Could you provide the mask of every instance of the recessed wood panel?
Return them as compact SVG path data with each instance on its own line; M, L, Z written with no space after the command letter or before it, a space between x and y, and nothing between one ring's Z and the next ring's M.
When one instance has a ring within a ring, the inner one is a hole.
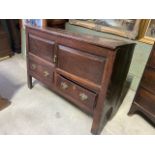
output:
M106 63L106 58L104 57L94 55L71 48L65 46L61 46L61 44L58 48L58 68L80 77L91 81L97 84L101 84L102 76L104 71L105 61Z
M29 51L34 54L40 57L45 59L46 60L50 62L54 62L53 61L54 50L55 42L47 39L41 38L37 36L31 35L29 35Z

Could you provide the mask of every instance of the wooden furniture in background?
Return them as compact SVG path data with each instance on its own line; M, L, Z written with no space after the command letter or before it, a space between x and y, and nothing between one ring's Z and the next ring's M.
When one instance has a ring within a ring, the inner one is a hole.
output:
M49 88L53 91L57 93L67 99L72 103L93 117L93 122L91 130L92 134L99 134L106 123L117 111L121 103L121 99L123 92L123 88L128 72L135 44L119 40L102 38L97 36L83 35L78 34L59 29L49 29L26 26L27 44L27 63L28 85L29 88L32 88L32 77L33 77L42 82Z
M8 33L9 31L11 45L12 51L17 53L21 53L21 36L20 25L20 21L17 19L7 19L6 22L8 29Z
M151 52L150 57L148 61L142 77L141 81L139 85L139 87L135 96L133 103L129 112L129 115L133 114L137 112L141 112L142 113L148 118L155 124L155 45L154 45Z
M12 51L10 45L8 33L6 32L5 31L2 26L0 21L0 58L8 56L12 56Z
M49 27L58 28L65 29L65 23L69 20L65 19L44 19L43 22L43 27Z

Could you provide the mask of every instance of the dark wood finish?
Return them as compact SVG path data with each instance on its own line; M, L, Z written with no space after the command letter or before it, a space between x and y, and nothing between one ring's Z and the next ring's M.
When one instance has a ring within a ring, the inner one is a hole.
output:
M9 38L8 33L5 32L1 25L1 22L0 25L0 59L1 57L12 56L12 53L9 41Z
M20 28L20 24L18 19L6 19L6 21L9 33L11 45L13 52L21 53L21 37L20 32L21 34Z
M153 47L153 50L151 54L150 61L149 60L148 65L152 67L153 68L155 68L155 49Z
M39 37L33 36L35 35L30 35L29 38L30 43L29 46L29 51L34 54L45 59L46 60L50 62L53 61L54 51L54 47L55 43L54 41L50 41Z
M65 23L69 20L63 19L46 19L46 25L47 27L60 28L64 29L65 27Z
M95 93L88 90L82 87L67 79L59 75L57 75L56 82L56 86L59 90L68 95L72 97L78 101L76 102L84 106L85 106L91 110L93 113L93 108L95 104L96 95Z
M101 84L102 77L104 69L104 67L106 59L105 57L98 56L87 53L68 47L66 47L61 45L59 46L58 47L58 62L57 67L62 70L77 76L80 78L86 79L86 80L94 82L96 84Z
M146 66L140 83L136 94L130 110L129 113L129 115L131 115L137 112L139 112L143 114L155 125L155 45L154 45Z
M60 95L64 97L82 110L89 114L93 116L93 122L91 132L94 134L99 134L106 123L117 111L121 103L123 94L123 90L132 56L135 44L118 40L102 38L94 36L86 35L81 35L69 32L64 30L41 28L36 28L28 26L26 27L27 39L27 60L28 84L29 88L32 88L32 77L36 78L45 84L49 88L53 91ZM45 69L51 74L46 80L42 73ZM38 69L32 65L35 63Z
M30 61L29 66L29 70L32 76L37 78L37 77L41 78L41 81L45 83L50 85L51 84L53 83L53 79L54 73L53 75L54 69L54 65L43 60L36 56L32 54L30 54L29 63Z
M148 91L149 91L153 94L155 95L155 69L148 67L147 67L143 75L143 77L141 81L141 87L142 87Z

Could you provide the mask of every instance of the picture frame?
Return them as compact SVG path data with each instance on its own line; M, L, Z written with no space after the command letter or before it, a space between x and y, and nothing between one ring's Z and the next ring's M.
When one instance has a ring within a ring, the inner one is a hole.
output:
M25 28L25 25L28 24L32 26L41 27L46 27L47 24L46 19L23 19L22 22L22 27Z
M69 22L71 24L84 27L87 28L102 32L109 33L117 35L124 37L126 37L130 39L136 39L138 35L140 24L141 20L139 19L84 19L86 20L80 19L70 19Z
M145 43L150 44L152 44L150 45L154 44L155 40L155 19L145 19L143 20L142 20L139 33L138 40Z

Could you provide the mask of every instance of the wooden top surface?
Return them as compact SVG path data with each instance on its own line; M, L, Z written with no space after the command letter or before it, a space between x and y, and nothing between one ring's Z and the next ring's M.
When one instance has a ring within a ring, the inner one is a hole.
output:
M65 30L53 28L40 28L28 25L26 25L26 28L28 28L43 31L41 32L46 32L51 34L58 35L64 37L71 38L76 40L83 41L88 43L97 45L103 47L105 47L111 49L115 49L120 46L131 44L135 44L135 43L131 41L127 41L115 39L107 38L91 35L75 33Z

